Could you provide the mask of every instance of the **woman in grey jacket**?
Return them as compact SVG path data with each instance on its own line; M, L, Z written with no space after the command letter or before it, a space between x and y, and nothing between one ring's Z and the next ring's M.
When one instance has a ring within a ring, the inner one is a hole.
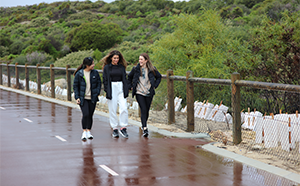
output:
M95 109L97 101L99 101L98 97L100 93L101 87L101 80L98 71L93 69L95 65L93 58L89 57L85 57L81 65L77 69L74 73L75 78L74 79L73 87L76 103L80 106L82 113L82 120L81 120L83 132L81 140L94 139L90 131L92 127L93 121L93 116Z
M123 137L128 138L127 130L126 128L128 124L128 117L127 102L126 98L128 97L128 91L129 93L126 75L126 71L127 63L122 54L118 50L113 50L101 60L103 63L103 78L104 90L106 93L106 97L108 100L108 104L110 120L110 125L113 130L112 136L115 138L119 137L118 133L120 133ZM119 121L117 115L117 108L119 104ZM120 130L118 130L118 126L120 126Z
M148 136L147 121L149 116L149 112L153 97L155 94L155 90L159 85L161 81L161 75L155 67L151 63L149 55L146 53L142 53L139 57L139 64L131 70L131 71L128 76L129 87L132 91L132 96L135 96L141 110L141 119L143 134L144 138Z

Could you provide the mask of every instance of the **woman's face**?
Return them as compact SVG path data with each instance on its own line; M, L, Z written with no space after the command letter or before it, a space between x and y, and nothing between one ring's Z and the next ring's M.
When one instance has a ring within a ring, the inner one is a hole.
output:
M112 62L110 62L114 65L117 65L119 61L119 56L117 55L115 55L111 58Z
M86 70L91 71L89 70L93 70L95 65L94 62L94 60L90 66L86 65Z
M145 66L146 68L146 62L147 64L148 60L144 60L146 59L142 56L139 56L139 60L140 66L144 68Z

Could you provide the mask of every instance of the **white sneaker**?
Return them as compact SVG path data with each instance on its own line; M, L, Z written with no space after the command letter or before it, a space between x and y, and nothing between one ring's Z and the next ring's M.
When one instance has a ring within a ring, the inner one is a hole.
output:
M87 140L87 132L85 130L82 134L81 140L82 139L83 140Z
M93 137L91 133L89 132L91 131L87 131L86 133L86 137L89 139L93 139Z

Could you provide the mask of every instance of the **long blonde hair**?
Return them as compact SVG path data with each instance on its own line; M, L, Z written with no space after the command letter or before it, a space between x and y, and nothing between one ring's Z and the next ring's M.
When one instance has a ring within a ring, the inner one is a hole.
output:
M112 62L112 58L114 55L118 55L119 57L119 61L118 63L124 66L126 70L127 64L127 63L122 54L118 50L114 50L112 51L100 60L100 62L102 62L103 63L102 70L104 70L104 68L106 65L111 63Z
M143 53L139 55L143 57L144 57L145 60L147 60L146 66L149 70L153 72L154 76L155 74L156 69L155 68L152 64L149 56L147 53ZM142 77L142 73L141 71L141 75Z

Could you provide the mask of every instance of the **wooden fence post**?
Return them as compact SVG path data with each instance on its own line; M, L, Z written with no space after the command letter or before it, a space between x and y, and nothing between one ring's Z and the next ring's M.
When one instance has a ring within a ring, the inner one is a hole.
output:
M15 63L15 73L16 83L16 87L18 90L20 85L19 84L19 73L17 65L18 67L18 63Z
M9 88L11 85L11 81L10 72L9 63L7 63L7 76L8 80L7 85Z
M29 91L29 70L27 66L28 66L27 62L25 65L25 79L26 83L25 87L26 85L25 90L28 91Z
M54 98L55 98L55 83L54 68L53 70L54 65L52 64L50 64L50 69L51 83L51 97Z
M67 100L70 101L71 101L71 74L69 70L70 66L71 65L66 65L66 72L67 86Z
M3 81L2 77L3 77L2 65L0 65L0 85L3 85Z
M36 65L37 80L37 94L41 94L41 75L39 67L41 65L39 64Z
M173 76L173 71L169 69L167 72L167 83L168 99L168 124L172 124L175 123L175 115L174 98L174 81L169 77Z
M194 130L194 83L188 80L189 78L193 77L193 73L192 71L188 71L186 74L186 93L187 111L187 132L195 131Z
M235 85L235 81L238 80L240 80L240 74L235 72L236 73L231 74L231 92L232 96L231 101L232 101L233 117L233 142L236 146L238 144L242 141L241 134L241 117L240 106L241 98L240 91L240 87Z

